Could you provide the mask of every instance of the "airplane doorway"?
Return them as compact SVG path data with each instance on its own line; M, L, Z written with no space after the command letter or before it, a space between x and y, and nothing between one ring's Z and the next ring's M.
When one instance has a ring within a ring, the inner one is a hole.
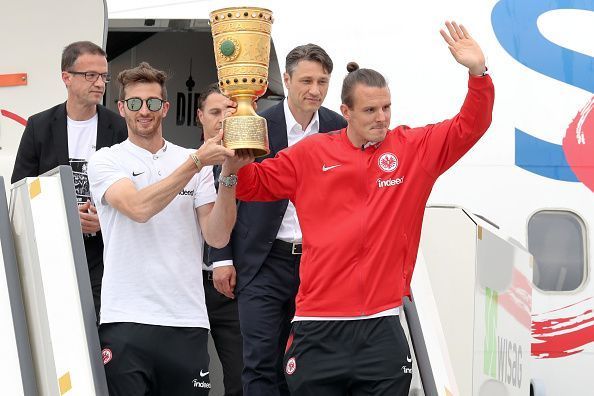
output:
M168 99L171 104L169 112L163 123L163 132L165 139L181 146L191 148L199 147L202 140L202 133L196 121L196 104L199 92L209 84L217 81L216 67L210 27L207 19L117 19L109 20L109 24L106 48L110 70L114 80L109 84L105 97L105 105L116 112L119 92L117 76L120 71L137 65L144 60L156 68L165 71L170 75L167 84ZM263 110L283 98L282 78L273 42L271 48L269 71L269 89L258 102L258 111Z

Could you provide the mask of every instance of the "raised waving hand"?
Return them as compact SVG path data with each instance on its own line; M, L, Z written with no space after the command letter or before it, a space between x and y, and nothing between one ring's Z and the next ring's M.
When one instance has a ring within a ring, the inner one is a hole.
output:
M448 31L447 33L443 29L439 30L442 36L448 45L450 51L457 62L467 67L472 75L482 75L486 70L484 54L478 44L470 35L463 25L459 25L455 22L446 22L445 24Z

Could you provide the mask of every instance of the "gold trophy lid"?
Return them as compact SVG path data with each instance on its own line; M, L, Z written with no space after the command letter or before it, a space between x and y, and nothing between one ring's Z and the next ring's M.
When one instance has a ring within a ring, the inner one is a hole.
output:
M210 20L211 24L215 24L234 20L259 20L271 23L273 23L272 11L268 9L257 7L228 7L216 10L215 10L210 13Z

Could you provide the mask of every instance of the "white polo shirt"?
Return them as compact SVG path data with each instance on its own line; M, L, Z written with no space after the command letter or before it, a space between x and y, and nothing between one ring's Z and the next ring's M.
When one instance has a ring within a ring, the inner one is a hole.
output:
M212 167L205 167L195 176L190 181L168 206L145 223L136 222L107 204L103 196L111 185L124 178L130 179L139 190L161 180L170 174L184 162L193 151L167 142L155 155L127 140L122 143L100 150L90 158L88 173L92 195L98 211L104 242L104 272L101 299L101 323L128 322L179 327L209 327L202 280L202 267L203 238L199 225L195 208L216 201Z

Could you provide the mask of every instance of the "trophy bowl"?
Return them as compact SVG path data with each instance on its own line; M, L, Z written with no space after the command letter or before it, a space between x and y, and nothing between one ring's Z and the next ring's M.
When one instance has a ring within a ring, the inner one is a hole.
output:
M263 8L249 7L234 7L215 10L210 13L210 20L218 77L218 82L221 92L237 103L237 112L223 120L223 144L229 149L250 149L256 157L264 156L269 153L268 138L266 120L255 113L253 106L254 101L266 92L268 85L268 69L270 54L270 36L273 19L271 11Z

